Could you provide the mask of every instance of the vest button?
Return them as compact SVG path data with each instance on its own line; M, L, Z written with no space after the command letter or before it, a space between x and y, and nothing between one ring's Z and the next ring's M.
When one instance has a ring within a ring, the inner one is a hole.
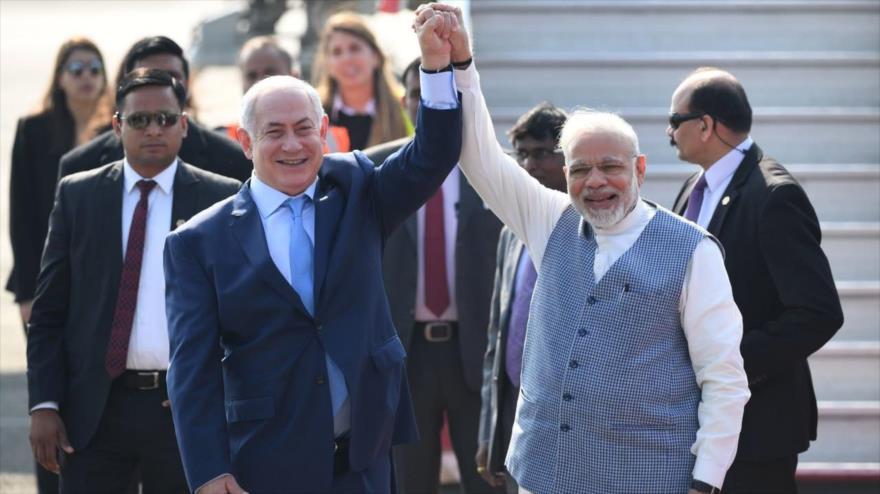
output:
M569 367L573 369L579 368L578 367L579 365L577 361L575 360L571 360L569 364Z
M570 393L564 393L562 396L563 400L566 401L571 401L573 397Z
M589 296L587 300L588 304L590 305L594 305L597 301L597 299L593 296Z
M567 424L563 424L559 427L562 432L566 432L570 431L570 426Z
M578 335L581 337L583 337L587 335L588 333L589 332L585 329L582 328L578 330Z

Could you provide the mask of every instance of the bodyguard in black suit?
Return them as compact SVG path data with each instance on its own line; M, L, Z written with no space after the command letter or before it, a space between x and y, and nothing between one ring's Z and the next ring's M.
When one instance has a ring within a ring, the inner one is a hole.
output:
M190 120L188 131L179 152L179 157L184 161L202 169L244 182L250 177L253 167L251 162L244 155L237 143ZM143 38L132 46L122 62L117 79L117 85L125 74L139 67L165 70L186 87L189 79L189 68L187 60L183 56L183 50L171 39L161 36ZM73 149L63 156L59 165L59 178L78 172L96 168L123 158L123 145L113 130L108 130L87 143Z
M114 118L114 128L125 146L125 160L64 178L59 182L28 332L28 378L32 449L40 464L60 474L62 492L123 492L130 483L136 468L142 473L144 493L186 492L165 386L168 344L164 307L164 283L161 248L166 233L206 207L236 192L239 183L183 163L176 157L188 125L182 112L186 89L162 70L137 69L124 80L117 95L118 114ZM57 459L57 449L63 449L63 460Z
M450 307L457 309L457 320L446 320L443 314L435 314L426 321L417 306L419 272L425 273L424 260L428 258L444 257L445 249L439 244L439 254L431 256L418 232L425 230L427 219L419 226L418 214L413 215L391 235L386 243L383 261L383 275L393 320L408 354L407 369L420 437L420 443L395 447L395 463L397 468L399 493L436 492L439 481L440 455L440 436L444 411L448 418L450 435L457 457L461 482L466 493L491 492L491 488L478 476L474 462L479 422L482 359L486 346L486 336L497 240L501 225L497 218L488 210L460 172L456 168L441 188L443 195L458 188L459 200L443 213L456 216L456 229L444 235L454 234L454 263L445 265L455 283L450 288ZM420 93L417 59L403 73L406 90L405 104L415 122ZM374 163L380 163L409 140L403 139L364 151Z
M781 164L766 156L749 136L752 113L745 91L732 75L718 69L699 69L686 78L673 94L668 134L681 159L699 165L704 169L687 180L674 203L674 210L703 226L720 240L726 252L725 263L732 286L734 298L742 314L744 331L741 347L752 395L745 409L737 455L723 485L724 493L757 493L796 492L795 475L798 454L808 449L810 440L816 440L817 408L807 357L824 345L843 324L843 314L828 260L820 247L821 233L817 216L803 189Z

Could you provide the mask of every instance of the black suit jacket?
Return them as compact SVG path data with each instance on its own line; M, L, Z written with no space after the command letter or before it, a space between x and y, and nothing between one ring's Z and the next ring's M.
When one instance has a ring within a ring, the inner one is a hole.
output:
M28 330L27 348L29 407L48 401L57 401L73 448L81 448L89 442L100 420L111 383L104 364L123 262L121 244L123 177L122 162L116 162L94 170L69 176L59 181L55 203L49 222L49 229ZM175 176L172 203L171 228L214 203L234 194L240 185L237 181L222 177L180 162Z
M486 206L469 184L463 174L460 174L460 197L457 207L458 219L455 261L456 304L458 309L459 347L465 383L471 391L480 391L482 383L482 362L487 342L487 328L495 265L495 255L501 223ZM418 267L417 248L417 221L415 213L387 239L383 259L383 276L394 322L405 348L409 351L413 329ZM392 154L411 138L404 138L369 149L365 153L375 163L381 163L384 158Z
M243 182L250 178L253 167L252 162L244 156L239 144L220 134L204 127L191 119L188 124L187 136L183 140L178 155L180 159L196 167ZM124 154L122 143L112 130L108 130L87 143L73 149L62 157L59 167L59 178L78 172L92 169L122 159Z
M497 250L497 261L487 334L488 340L483 365L483 379L481 393L482 402L481 407L479 442L488 446L488 466L491 472L502 472L508 446L502 439L510 437L511 430L502 430L506 423L501 414L504 409L506 386L508 379L506 368L506 349L510 317L515 292L517 269L525 246L508 227L504 227L500 233Z
M60 157L74 146L72 136L60 136L52 125L50 113L45 112L20 119L18 123L13 146L9 187L10 191L9 217L10 233L14 265L5 289L14 293L17 303L33 298L40 262L40 257L46 237L48 219L53 204Z
M760 460L776 458L805 451L816 437L817 407L807 357L824 345L843 324L843 314L829 263L820 246L821 232L816 214L803 189L784 167L771 158L765 157L756 143L748 150L711 218L708 229L722 244L726 253L725 264L732 286L734 299L743 315L744 333L741 348L752 395L746 406L736 459ZM675 201L674 210L680 214L685 211L689 194L700 174L688 178Z

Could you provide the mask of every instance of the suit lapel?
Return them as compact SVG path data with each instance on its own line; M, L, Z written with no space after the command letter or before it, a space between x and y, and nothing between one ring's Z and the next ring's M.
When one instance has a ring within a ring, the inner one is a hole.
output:
M760 148L754 143L744 157L743 160L737 168L730 182L717 206L709 223L707 229L709 232L718 237L722 228L728 212L731 207L737 203L740 190L746 182L750 174L757 166L762 154Z
M230 226L234 236L239 243L248 260L262 279L297 310L308 316L308 312L302 303L298 295L278 270L269 253L260 215L258 209L251 196L249 182L238 193L233 201L232 217Z
M122 161L113 164L100 182L98 194L99 207L97 211L104 212L99 217L99 230L101 237L108 240L99 244L102 252L96 253L102 258L110 260L107 273L111 284L114 288L118 287L123 262L122 251L122 202L124 183L122 168Z
M319 303L321 299L321 293L327 274L327 268L335 246L334 241L334 236L339 225L344 206L344 198L339 188L328 178L324 176L319 181L315 197L315 215L314 276L315 312L319 310Z
M690 195L698 179L701 175L701 172L697 172L688 178L675 201L673 207L673 211L680 216L684 216Z
M171 222L170 227L172 231L196 213L198 201L198 180L191 172L186 164L179 160L177 169L175 175L173 190Z
M503 328L500 332L502 336L500 340L505 346L496 350L503 352L506 344L508 334L507 329L517 282L516 277L520 258L524 249L524 244L515 237L511 237L511 241L506 253L504 271L502 279L507 281L508 285L506 291L502 289L502 293L508 293L510 296L503 300L500 309L500 328Z

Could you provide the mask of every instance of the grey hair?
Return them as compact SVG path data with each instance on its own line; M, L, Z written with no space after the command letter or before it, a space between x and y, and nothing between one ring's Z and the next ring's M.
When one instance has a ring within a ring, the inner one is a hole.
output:
M244 94L241 104L240 124L251 136L255 135L256 116L255 111L257 101L262 94L278 90L291 90L305 93L311 104L316 117L316 125L320 126L321 121L324 115L324 111L318 94L314 87L304 81L288 75L277 75L268 77L257 82Z
M638 138L632 126L617 114L585 108L579 108L570 114L562 129L559 140L559 146L565 157L566 162L570 162L572 147L578 138L584 134L610 134L618 136L630 144L634 156L640 154Z

